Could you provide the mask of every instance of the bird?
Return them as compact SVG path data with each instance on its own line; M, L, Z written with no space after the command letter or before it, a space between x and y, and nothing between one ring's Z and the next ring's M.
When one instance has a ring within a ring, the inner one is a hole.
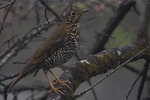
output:
M51 87L51 90L48 91L49 94L52 90L53 91L56 93L58 93L58 92L64 95L65 95L61 90L60 92L61 87L54 87L55 84L59 83L63 86L65 86L70 89L70 87L65 83L68 81L61 81L50 69L62 64L63 64L69 60L70 59L71 59L75 52L79 44L80 36L80 22L81 16L85 13L89 11L89 9L82 10L78 9L73 9L69 11L68 11L64 17L61 24L53 31L50 35L41 45L30 58L27 62L25 66L18 77L9 85L8 90L10 91L15 84L23 78L30 74L31 74L40 70L41 69L43 69L43 71L48 80ZM57 81L58 82L53 83L53 85L47 74L49 72L54 76Z

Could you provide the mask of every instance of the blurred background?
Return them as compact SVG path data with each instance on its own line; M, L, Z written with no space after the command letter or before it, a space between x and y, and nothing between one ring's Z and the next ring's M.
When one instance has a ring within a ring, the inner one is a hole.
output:
M35 0L17 0L13 5L9 12L7 17L2 31L0 35L0 54L3 54L8 47L16 41L17 41L19 37L23 35L28 33L31 29L46 22L44 10L45 8L39 1ZM97 34L101 32L108 22L110 18L111 18L115 11L123 1L121 0L76 0L73 5L74 6L80 9L90 9L90 11L82 16L81 23L80 22L81 28L81 35L82 41L80 45L82 50L77 49L77 53L82 59L82 55L85 55L88 50L90 45ZM91 90L79 98L77 100L125 100L127 95L133 84L139 75L139 74L132 71L124 67L123 67L117 71L95 87ZM124 18L119 24L113 32L107 43L105 45L105 49L108 50L112 48L132 43L136 38L136 33L142 19L142 13L144 13L146 2L146 0L137 0L135 5L140 14L139 16L132 7L128 13L126 14ZM44 40L55 30L60 23L56 23L47 30L40 32L39 35L32 39L32 40L25 48L20 51L14 56L5 64L0 68L0 73L7 76L18 73L20 73L24 66L24 64L15 64L12 62L23 62L27 61ZM19 81L17 85L28 85L33 84L39 82L43 82L48 83L48 82L42 70L41 69L34 78L33 74L26 77ZM33 91L27 90L29 91L17 92L18 100L33 100L31 95L35 92L34 98L38 98L47 92L43 90L41 91ZM47 0L48 5L55 10L58 14L68 5L71 0ZM126 64L136 70L141 71L144 65L145 60L140 60L136 61ZM139 79L135 85L130 95L128 100L136 100L139 86L141 80ZM84 90L90 86L90 82L83 82L78 88L75 92L75 94L79 93ZM142 94L142 98L147 96L150 92L150 84L147 80ZM99 80L105 75L110 72L107 72L106 74L98 75L90 79L91 85ZM5 7L0 9L0 17L1 23L8 8L9 7ZM56 67L52 69L56 76L60 76L63 71L59 68ZM69 65L79 60L75 55L71 60L64 64ZM6 4L12 0L0 0L0 6ZM47 11L48 20L54 17L54 16L51 12ZM3 81L0 83L7 84L16 78L14 78L9 80ZM8 95L8 100L12 100L14 94L10 93ZM3 96L2 91L0 95L0 100L3 100ZM2 44L11 38L12 38L9 43ZM53 80L53 75L49 74L50 79ZM0 86L1 91L3 88L3 86ZM5 76L0 76L1 79Z

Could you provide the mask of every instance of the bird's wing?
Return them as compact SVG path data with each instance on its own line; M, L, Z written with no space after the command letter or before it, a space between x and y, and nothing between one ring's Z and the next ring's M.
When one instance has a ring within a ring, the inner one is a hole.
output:
M61 31L63 30L62 28L64 27L59 27L46 39L36 51L32 57L30 58L26 64L26 65L22 71L22 75L29 71L30 70L31 70L37 66L37 65L50 56L55 52L58 48L59 47L63 44L65 39L67 35L66 35L65 31Z

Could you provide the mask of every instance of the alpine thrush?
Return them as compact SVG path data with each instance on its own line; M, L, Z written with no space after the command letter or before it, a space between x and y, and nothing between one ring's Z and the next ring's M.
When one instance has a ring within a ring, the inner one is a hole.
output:
M59 83L64 86L65 86L70 89L70 87L66 84L64 83L68 81L63 81L59 80L59 78L53 74L53 72L49 69L59 65L60 65L68 61L73 55L74 54L79 42L80 36L80 27L79 22L82 15L83 14L90 10L84 10L72 9L74 10L70 10L65 16L61 24L59 25L57 29L55 29L53 33L46 39L36 51L33 55L27 62L24 68L20 74L10 85L8 89L9 90L20 80L28 75L41 69L43 69L44 73L46 76L50 84L51 88L51 90L47 92L49 93L54 90L56 93L59 92L64 95L64 93L58 89L62 88L61 87L55 88L49 78L47 74L48 71L56 78L57 82L53 84Z

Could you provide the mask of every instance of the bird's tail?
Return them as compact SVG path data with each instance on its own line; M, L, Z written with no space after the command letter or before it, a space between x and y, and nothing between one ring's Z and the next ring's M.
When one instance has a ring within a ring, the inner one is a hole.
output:
M40 64L38 63L36 64L30 64L26 65L18 77L9 85L7 90L10 91L13 86L19 81L23 78L30 74L32 74L32 72L40 70L34 67L38 64Z
M19 81L23 78L23 76L21 72L20 75L9 85L8 90L9 92L13 86Z

